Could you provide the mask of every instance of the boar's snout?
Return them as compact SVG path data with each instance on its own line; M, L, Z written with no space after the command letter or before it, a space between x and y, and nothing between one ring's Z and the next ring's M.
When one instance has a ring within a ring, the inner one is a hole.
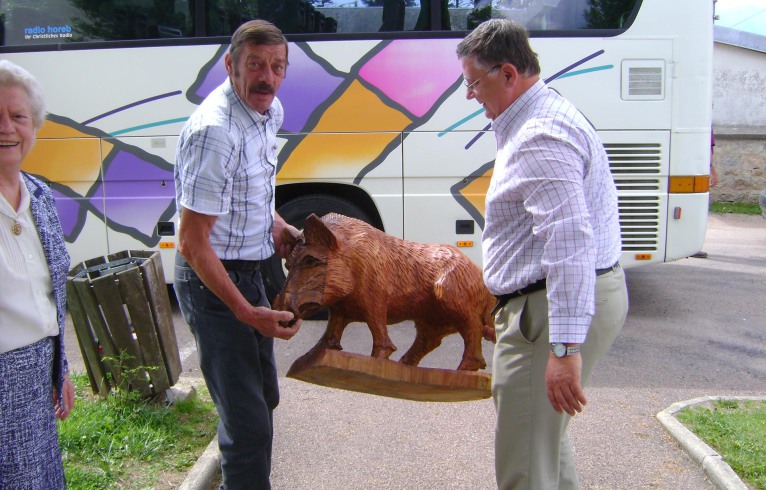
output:
M298 311L296 314L294 311L296 318L300 318L302 319L311 317L315 314L322 308L321 304L314 302L307 302L299 305L297 309Z
M282 327L289 328L295 324L299 318L295 311L291 310L286 303L285 298L285 292L284 290L278 294L273 303L272 308L278 311L288 311L292 312L294 316L292 320L288 321L280 321L279 323Z
M313 302L300 302L300 298L286 292L286 290L282 290L276 297L273 306L274 310L293 312L294 318L289 325L284 326L291 326L299 319L309 318L318 312L322 307L321 303Z

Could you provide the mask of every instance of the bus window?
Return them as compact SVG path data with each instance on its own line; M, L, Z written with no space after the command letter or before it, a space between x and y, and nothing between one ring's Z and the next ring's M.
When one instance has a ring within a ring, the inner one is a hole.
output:
M621 29L625 27L638 0L480 0L474 3L472 0L450 0L450 13L454 30L471 30L482 22L491 18L506 18L523 25L530 30L548 31L554 30L607 29Z
M337 33L341 34L420 31L468 31L489 18L509 18L533 30L624 29L638 0L110 0L9 0L0 6L0 45L23 46L89 41L138 40L218 36L230 36L238 26L249 19L260 18L271 21L287 34Z
M1 14L4 27L3 45L24 45L55 44L72 40L74 31L70 17L78 12L68 1L53 2L49 5L42 1L9 1L3 5Z
M192 18L196 18L196 9L200 8L204 5L205 30L199 29L195 30L194 36L230 36L243 23L251 19L257 18L259 9L257 0L244 1L220 0L208 0L204 1L194 0L189 0Z
M313 0L308 3L313 5L317 13L329 19L333 19L334 30L324 32L353 33L365 33L412 30L414 28L420 9L418 0L353 0L349 1L339 0Z
M23 45L55 44L69 42L174 38L187 37L193 34L193 11L188 0L129 0L117 1L87 0L56 0L50 1L8 1L2 8L2 17L5 27L4 45Z

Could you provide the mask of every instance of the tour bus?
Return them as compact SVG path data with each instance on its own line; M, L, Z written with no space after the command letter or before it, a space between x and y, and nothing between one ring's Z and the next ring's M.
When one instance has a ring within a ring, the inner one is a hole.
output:
M479 104L467 98L455 46L470 30L488 18L508 18L526 26L541 63L541 79L574 103L598 131L605 145L618 191L623 250L621 262L626 268L687 257L702 248L707 221L711 126L711 82L714 8L712 0L392 0L6 0L0 8L0 54L34 73L45 89L49 115L22 169L47 181L54 193L73 263L125 250L160 250L167 282L172 282L177 226L173 174L174 154L181 126L204 98L227 77L223 61L232 32L247 19L266 18L282 29L289 41L289 69L278 94L286 113L279 136L276 208L285 219L300 228L307 214L337 212L364 220L392 235L413 241L454 244L480 265L485 194L493 171L495 138ZM263 269L270 296L281 287L284 277L281 261L272 258Z

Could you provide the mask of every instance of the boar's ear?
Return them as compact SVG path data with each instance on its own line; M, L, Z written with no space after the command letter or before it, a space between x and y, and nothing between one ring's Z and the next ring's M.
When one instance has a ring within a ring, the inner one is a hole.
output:
M330 250L334 250L338 248L338 240L334 233L327 227L325 223L314 214L313 213L304 220L304 234L307 243L318 243Z

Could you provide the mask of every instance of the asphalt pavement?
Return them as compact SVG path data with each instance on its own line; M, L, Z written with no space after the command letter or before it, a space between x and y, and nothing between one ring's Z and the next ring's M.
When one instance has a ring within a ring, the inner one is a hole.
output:
M766 291L766 221L759 216L711 215L705 242L706 259L691 258L626 271L631 305L626 325L609 353L596 369L586 390L589 406L570 423L570 433L582 489L691 489L736 488L737 480L717 469L714 455L689 451L695 441L688 434L668 428L667 419L681 407L721 396L763 398L766 393L766 314L762 300ZM311 321L290 341L277 341L276 352L280 377L281 403L276 411L272 479L273 489L494 489L494 408L491 399L454 403L413 402L321 387L284 377L291 363L312 347L323 332L325 323ZM193 339L176 310L174 318L183 367L183 382L201 383ZM463 349L458 336L451 336L420 364L426 367L456 368ZM213 442L183 488L202 489L206 487L219 459ZM345 350L369 355L371 338L365 324L352 324L343 336ZM391 358L396 360L411 344L415 331L407 322L390 327L390 336L399 349ZM74 371L84 370L72 328L67 335L67 354ZM484 342L484 354L491 370L492 345Z

